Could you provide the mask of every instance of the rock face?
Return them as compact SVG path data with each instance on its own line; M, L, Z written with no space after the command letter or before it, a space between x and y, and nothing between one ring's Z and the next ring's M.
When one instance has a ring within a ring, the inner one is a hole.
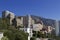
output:
M51 19L47 19L45 18L32 15L30 16L35 20L39 20L37 19L42 20L43 24L47 26L51 26L55 27L55 20Z

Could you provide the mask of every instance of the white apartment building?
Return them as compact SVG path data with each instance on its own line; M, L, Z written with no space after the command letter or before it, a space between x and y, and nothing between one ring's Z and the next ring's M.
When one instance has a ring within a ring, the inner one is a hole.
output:
M38 31L42 30L43 26L43 25L39 23L40 24L33 24L33 29L34 31Z
M57 37L59 34L59 21L56 20L55 24L56 26L55 28L56 34Z
M23 17L16 17L16 26L23 26Z
M15 17L14 13L11 12L6 10L7 11L3 11L2 14L2 18L8 18L10 23L10 25L12 25L12 21Z
M2 14L2 18L6 18L10 13L10 12L6 10L7 11L3 11Z

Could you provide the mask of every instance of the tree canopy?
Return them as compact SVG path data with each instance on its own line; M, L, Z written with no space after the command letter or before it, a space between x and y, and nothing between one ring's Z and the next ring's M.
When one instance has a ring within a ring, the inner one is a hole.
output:
M13 26L9 25L9 19L3 18L4 19L0 18L0 31L2 31L4 36L2 39L2 40L6 39L9 40L28 40L28 34L23 31L17 29ZM9 39L7 39L7 38L8 38Z

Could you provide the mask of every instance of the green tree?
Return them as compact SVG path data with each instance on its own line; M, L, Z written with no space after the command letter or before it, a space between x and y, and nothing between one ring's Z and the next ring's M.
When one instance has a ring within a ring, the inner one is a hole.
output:
M6 36L4 37L2 37L1 40L9 40Z
M28 37L27 33L26 33L22 31L15 30L11 29L13 30L8 30L4 32L4 36L6 36L10 39L8 40L27 40L28 38Z
M30 40L36 40L36 38L35 37L31 37Z
M28 40L28 34L23 31L20 30L20 31L14 27L10 25L9 24L9 19L5 18L2 19L1 17L0 22L0 31L4 33L4 36L7 36L9 40Z
M6 18L0 18L0 30L4 29L8 29L9 25L9 20Z

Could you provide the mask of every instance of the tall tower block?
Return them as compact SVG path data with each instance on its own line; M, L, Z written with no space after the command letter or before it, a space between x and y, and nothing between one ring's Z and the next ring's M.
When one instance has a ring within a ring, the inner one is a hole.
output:
M15 17L14 13L13 13L9 11L6 10L2 12L2 18L8 18L9 20L10 25L12 25L12 21Z
M60 35L59 34L59 21L56 20L55 25L56 25L55 30L56 28L56 36Z
M2 18L7 18L8 14L9 16L9 11L5 10L7 11L3 11L2 14Z

